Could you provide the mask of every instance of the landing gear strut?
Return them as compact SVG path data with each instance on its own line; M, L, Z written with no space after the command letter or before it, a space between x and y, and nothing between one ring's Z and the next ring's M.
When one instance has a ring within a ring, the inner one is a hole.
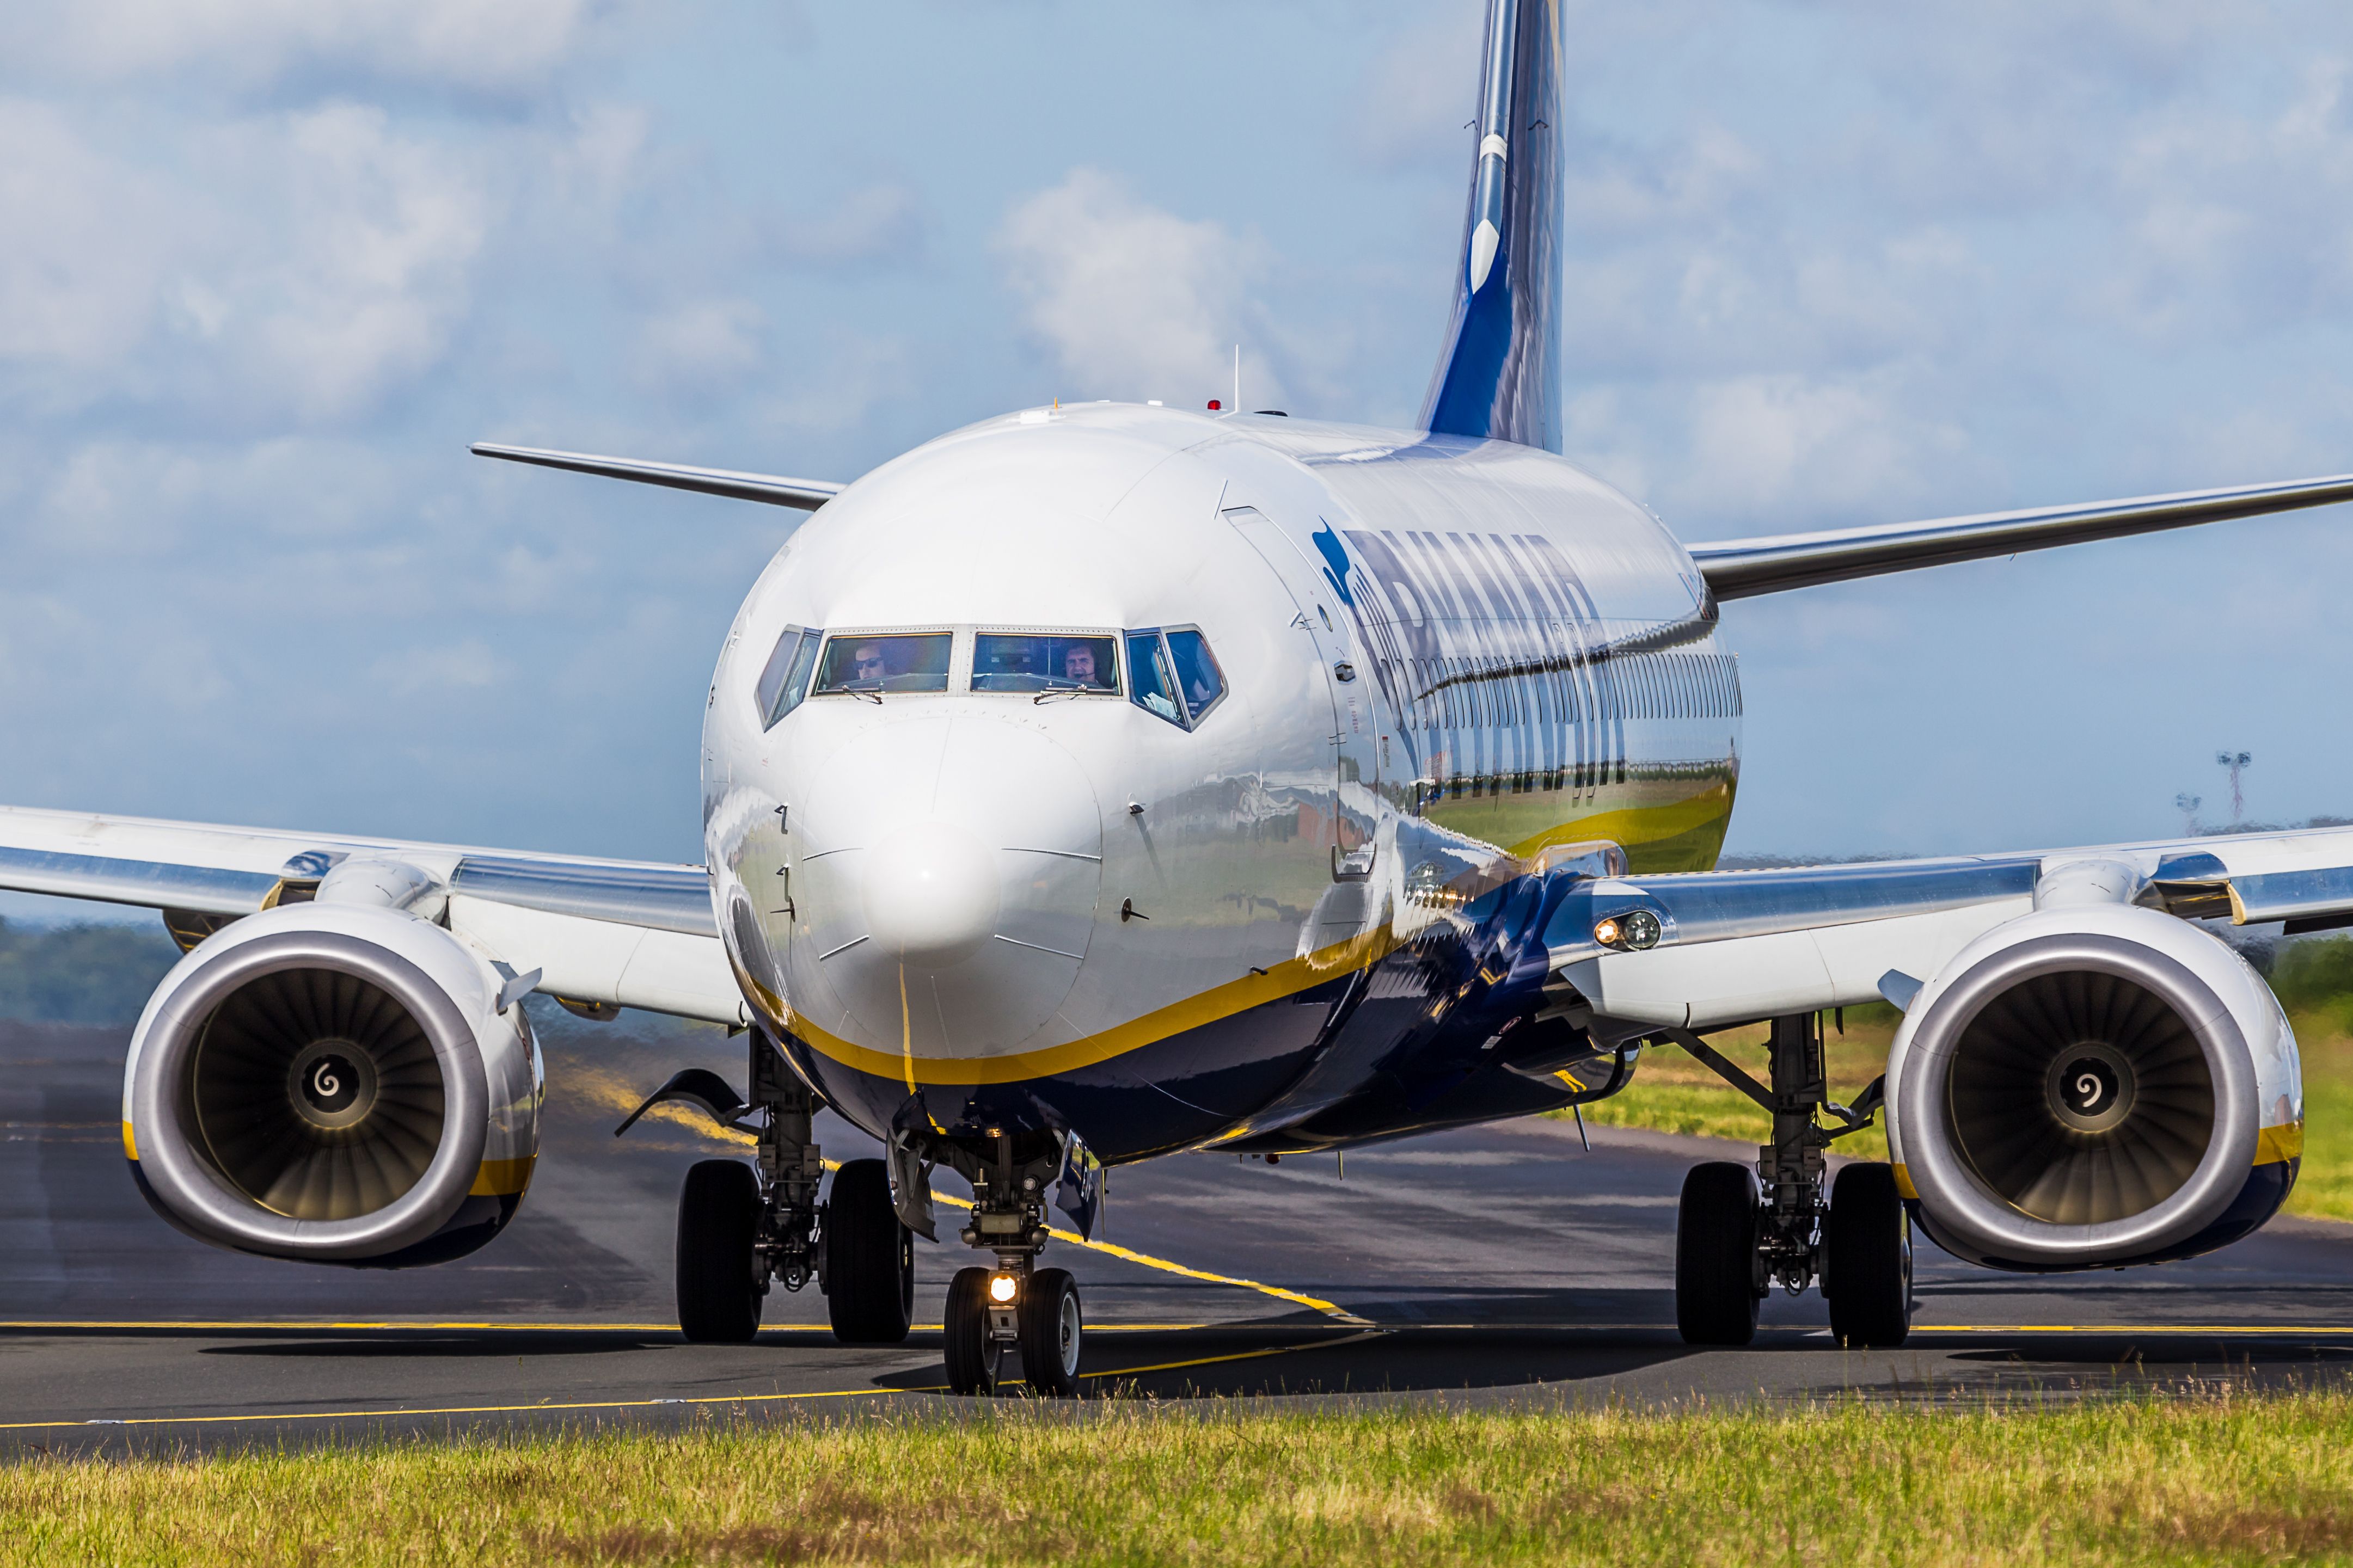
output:
M827 1295L836 1338L845 1343L894 1343L904 1340L911 1327L913 1298L913 1239L894 1209L883 1160L850 1161L838 1170L828 1202L818 1201L824 1171L811 1123L819 1098L792 1073L776 1047L755 1029L750 1037L750 1100L739 1101L718 1076L700 1068L679 1074L623 1125L623 1131L653 1105L667 1099L695 1104L724 1127L753 1129L757 1134L754 1162L708 1160L691 1167L681 1195L677 1237L677 1293L681 1327L690 1341L745 1343L756 1334L765 1296L775 1282L794 1292L814 1279Z
M786 1067L776 1047L756 1029L749 1034L751 1100L739 1102L714 1073L681 1074L638 1110L638 1115L664 1098L693 1102L724 1127L747 1127L754 1110L762 1110L754 1164L723 1159L700 1162L690 1169L681 1199L676 1257L677 1299L681 1330L691 1342L747 1342L757 1332L764 1298L775 1281L796 1292L814 1278L823 1285L818 1193L823 1169L810 1123L820 1101Z
M1005 1381L1007 1352L1018 1355L1021 1375L1033 1394L1065 1397L1078 1393L1084 1314L1075 1281L1066 1270L1034 1266L1049 1237L1046 1218L1047 1192L1063 1153L1050 1143L1018 1151L1013 1136L998 1135L985 1157L953 1150L948 1155L974 1187L972 1219L961 1235L965 1244L995 1252L997 1267L966 1267L954 1277L946 1303L944 1356L951 1389L962 1394L996 1393Z
M1688 1172L1680 1203L1677 1242L1677 1321L1683 1340L1693 1344L1741 1345L1752 1341L1761 1300L1777 1280L1793 1296L1819 1277L1838 1342L1849 1347L1901 1345L1909 1331L1911 1267L1910 1226L1889 1165L1856 1163L1841 1171L1833 1194L1825 1182L1825 1152L1835 1139L1869 1125L1881 1100L1883 1084L1873 1083L1852 1110L1828 1100L1819 1013L1773 1019L1770 1040L1770 1088L1761 1085L1694 1034L1670 1030L1670 1037L1772 1114L1772 1142L1761 1146L1755 1170L1734 1163L1706 1163ZM1824 1126L1818 1110L1838 1124Z

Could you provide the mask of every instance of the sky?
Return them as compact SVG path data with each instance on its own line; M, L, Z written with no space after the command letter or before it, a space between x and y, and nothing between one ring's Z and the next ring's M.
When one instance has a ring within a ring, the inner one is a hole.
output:
M1472 145L1480 8L1462 0L1214 0L1151 7L1050 0L879 0L855 6L648 0L14 0L0 28L0 802L608 855L698 858L697 742L705 684L736 604L799 514L480 461L464 447L486 438L847 480L938 432L1049 397L1206 399L1243 345L1246 404L1356 422L1413 419L1444 329ZM1968 5L1567 1L1566 450L1697 541L2353 471L2353 10L2314 4L1980 0ZM2353 733L2338 686L2352 659L2353 514L2341 508L1737 602L1724 616L1747 699L1744 780L1728 849L1755 853L1946 852L2148 837L2181 830L2186 791L2209 826L2231 816L2217 750L2246 751L2249 818L2353 815Z

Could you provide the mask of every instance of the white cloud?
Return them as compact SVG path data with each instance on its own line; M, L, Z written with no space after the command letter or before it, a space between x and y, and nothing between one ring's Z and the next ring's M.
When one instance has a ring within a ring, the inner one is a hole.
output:
M1915 506L1930 500L1920 476L1924 468L1945 468L1967 445L1959 427L1922 418L1905 408L1894 376L1875 376L1858 383L1817 383L1797 375L1744 377L1700 386L1694 399L1690 440L1690 468L1672 484L1673 500L1699 517L1752 517L1818 508L1835 516L1872 503Z
M1356 155L1373 167L1390 169L1421 166L1461 172L1472 166L1478 133L1464 124L1477 114L1479 51L1485 5L1479 0L1451 0L1417 11L1410 24L1368 63L1357 82L1346 126Z
M280 247L269 255L244 248L229 269L230 320L243 304L257 353L248 371L262 384L292 392L310 417L333 419L362 407L436 363L468 303L468 271L485 237L489 218L485 199L460 157L431 144L394 134L382 110L341 103L295 116L248 142L254 169L282 192Z
M0 247L0 371L64 377L69 384L120 362L153 329L172 247L170 237L187 232L197 219L193 206L156 176L112 159L86 142L65 114L47 103L0 99L0 226L9 237ZM39 402L58 401L55 388L45 388Z
M730 391L750 379L763 366L766 314L756 306L738 298L686 302L647 320L638 330L635 353L636 374L650 391L706 400Z
M1025 303L1025 323L1076 382L1064 395L1187 399L1229 385L1231 344L1251 338L1259 318L1250 289L1266 268L1263 248L1213 220L1187 220L1139 201L1115 175L1082 166L1056 186L1015 205L997 237L1011 289ZM1254 374L1245 399L1281 398L1278 378L1271 372Z
M13 241L0 249L0 394L37 409L67 410L102 398L149 405L215 426L266 417L329 424L363 413L438 363L470 300L470 273L492 219L489 200L466 153L396 132L381 109L347 103L191 128L174 153L206 171L208 200L193 199L165 170L110 153L87 130L47 106L0 103L0 201Z
M512 679L512 668L480 637L466 637L451 644L405 647L381 656L373 666L371 675L391 691L403 696L450 691L480 690L499 687Z
M775 245L776 254L792 264L820 268L856 267L861 270L917 260L926 244L927 218L919 195L907 184L892 183L860 186L828 212L790 215L777 223Z
M472 88L513 88L540 80L575 47L596 8L584 0L16 0L10 21L0 25L0 44L17 67L113 79L199 75L212 81L259 85L307 68L449 83Z

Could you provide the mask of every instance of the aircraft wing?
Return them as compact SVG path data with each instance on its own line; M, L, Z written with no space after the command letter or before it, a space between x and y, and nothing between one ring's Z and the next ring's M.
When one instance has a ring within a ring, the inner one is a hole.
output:
M744 1022L740 994L718 938L704 868L0 806L0 889L158 909L185 945L223 921L314 897L330 876L377 879L399 887L401 906L438 914L451 930L477 941L519 973L539 970L538 990L575 1003L628 1006L733 1025Z
M1689 550L1717 600L1727 600L1854 578L2353 500L2353 474L2295 481L1883 525L1694 544Z
M2239 925L2283 922L2290 934L2353 924L2353 829L2328 828L1991 856L1582 880L1554 910L1543 937L1554 974L1573 985L1599 1016L1695 1031L1884 999L1901 1005L1969 942L2012 917L2060 903L2129 903L2189 919L2224 918Z
M847 487L840 483L578 453L477 442L470 448L475 455L533 465L814 511Z

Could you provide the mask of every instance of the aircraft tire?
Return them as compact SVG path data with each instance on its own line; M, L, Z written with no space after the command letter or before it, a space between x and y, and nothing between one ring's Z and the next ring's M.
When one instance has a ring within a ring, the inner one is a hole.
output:
M1897 1190L1893 1167L1882 1162L1848 1165L1835 1177L1825 1229L1824 1286L1834 1339L1848 1348L1895 1348L1908 1337L1912 1275L1912 1252L1908 1216Z
M903 1342L911 1328L913 1300L913 1234L900 1222L891 1194L885 1161L878 1158L845 1162L835 1173L823 1226L829 1319L838 1342L883 1345Z
M762 1204L757 1177L751 1166L735 1160L702 1161L690 1168L682 1186L676 1233L676 1295L680 1327L689 1342L741 1344L754 1339L760 1322L763 1293L756 1277L754 1248Z
M1019 1341L1025 1378L1032 1394L1047 1397L1071 1397L1078 1394L1084 1317L1075 1279L1066 1269L1048 1268L1033 1272L1018 1310Z
M995 1382L987 1342L988 1328L987 1297L990 1270L975 1265L959 1270L953 1278L947 1294L944 1321L944 1355L950 1391L961 1395L982 1395L995 1393Z
M1747 1166L1726 1161L1694 1165L1687 1173L1681 1194L1676 1241L1676 1306L1679 1332L1685 1342L1695 1345L1740 1346L1754 1340L1760 1300L1755 1279L1759 1203L1756 1176Z

